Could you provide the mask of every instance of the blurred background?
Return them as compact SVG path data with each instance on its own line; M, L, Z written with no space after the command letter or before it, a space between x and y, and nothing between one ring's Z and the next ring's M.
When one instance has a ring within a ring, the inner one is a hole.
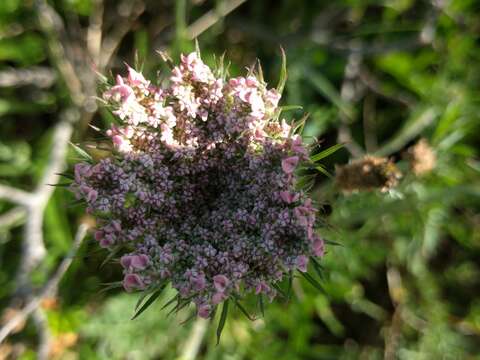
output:
M338 1L260 0L0 0L0 294L0 359L458 359L479 359L480 347L480 128L480 3L472 0L342 0ZM306 112L311 113L303 132L306 142L320 141L314 153L341 142L346 146L320 161L324 166L310 176L315 200L323 205L324 237L341 245L329 245L323 264L322 293L299 279L294 280L294 297L288 302L279 299L265 308L265 318L251 322L238 311L231 312L219 346L215 346L215 326L199 320L180 325L193 309L168 317L161 307L171 295L170 291L137 320L130 320L138 296L116 290L102 291L107 283L121 279L120 265L107 261L88 231L95 225L65 187L57 174L71 168L78 158L69 141L88 147L96 133L88 125L107 128L112 116L97 104L97 74L125 73L124 62L135 66L151 77L166 69L156 50L166 51L176 60L180 53L194 50L194 38L198 38L204 60L209 64L224 53L231 62L230 73L236 76L260 59L266 79L274 86L278 80L281 62L280 45L287 51L288 78L282 104L303 106L286 114L287 119L298 119Z

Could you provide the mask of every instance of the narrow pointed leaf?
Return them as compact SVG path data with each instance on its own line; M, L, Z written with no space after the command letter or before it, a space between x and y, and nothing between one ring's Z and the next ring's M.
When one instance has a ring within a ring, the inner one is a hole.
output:
M107 285L107 286L99 291L99 294L101 294L113 289L117 288L122 287L122 282L113 282L115 283L103 284L101 285Z
M321 165L319 165L315 167L315 169L322 173L324 175L330 178L332 178L332 175Z
M319 284L317 280L313 278L310 274L302 272L299 272L310 284L318 290L322 292L324 292L324 291L323 287Z
M286 299L287 297L286 293L282 290L278 284L272 284L272 287L276 289L280 294L280 295Z
M325 244L336 246L344 246L341 243L335 242L334 241L325 239L325 241L324 239Z
M291 297L292 288L293 278L293 274L290 272L288 280L287 295L287 301L289 301Z
M217 344L218 346L221 336L221 335L225 325L228 313L229 298L226 301L225 299L223 306L222 311L216 333L217 335Z
M71 142L70 143L70 144L78 155L83 159L89 162L92 162L93 160L93 159L90 154L89 154L84 150L77 145Z
M121 246L118 246L112 250L103 261L100 266L100 270L102 268L111 260L117 255L121 248Z
M313 155L310 159L312 162L316 162L327 157L331 155L340 149L344 147L344 144L340 143L332 146L324 150L317 154Z
M296 122L295 122L291 128L290 133L290 135L297 133L300 134L303 132L303 129L307 119L309 118L310 114L311 113L306 113L302 116L303 117Z
M313 257L310 257L311 262L313 265L315 271L318 275L319 277L323 279L324 277L322 269L322 267L316 259L312 256Z
M195 318L196 318L197 314L195 312L192 314L186 319L180 323L180 325L184 325L186 324Z
M265 317L264 312L264 307L263 298L262 294L260 294L258 300L260 311L262 315L262 317Z
M74 176L73 174L63 173L57 173L55 174L69 179L74 180Z
M286 83L287 77L287 67L286 56L285 52L283 48L281 48L281 52L282 60L279 82L276 89L279 93L280 94L282 94Z
M177 293L175 296L162 306L161 310L163 310L169 306L177 300L178 300L179 295Z
M250 315L247 311L241 304L238 300L238 299L235 298L234 300L236 305L245 316L251 321L255 321L256 319Z
M288 105L286 106L280 106L280 110L283 112L295 110L302 110L303 108L302 106L298 105Z
M59 187L68 187L72 185L71 183L58 183L56 184L47 184L48 186Z
M134 309L135 309L136 312L137 310L142 303L145 298L149 295L149 292L143 292L145 293L141 294L136 304Z
M132 318L131 320L133 320L135 319L141 314L150 306L154 303L156 299L160 296L164 288L164 286L162 286L159 290L155 291L145 302L135 314Z

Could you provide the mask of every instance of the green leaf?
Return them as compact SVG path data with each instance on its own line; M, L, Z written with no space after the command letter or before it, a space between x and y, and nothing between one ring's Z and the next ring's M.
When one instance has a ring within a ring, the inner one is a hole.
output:
M314 269L318 275L319 277L323 279L323 269L322 267L316 259L312 256L313 257L310 257L311 262L313 265Z
M120 246L115 247L107 256L101 264L100 267L100 269L104 267L107 263L115 257L121 249L122 248L121 244Z
M73 174L65 173L59 173L55 174L66 178L72 180L74 180L74 176Z
M289 105L285 106L280 106L281 113L282 112L283 112L295 110L302 110L303 108L302 106L298 105Z
M310 274L302 272L299 272L310 284L318 290L324 293L325 292L323 288L317 280L313 278Z
M320 165L318 165L314 168L326 176L330 178L332 178L332 175L326 170L324 166Z
M238 300L239 299L235 298L234 299L236 305L245 316L251 321L255 321L256 319L250 315L247 311L241 304Z
M147 294L149 294L151 293L147 291L140 295L140 296L135 306L135 311L137 311L137 310L142 303L144 299L149 295Z
M325 244L329 245L338 246L344 246L341 243L335 242L331 240L324 239Z
M272 287L276 289L280 294L280 295L286 299L287 299L287 294L282 290L278 284L272 283Z
M99 295L100 294L104 293L112 289L118 288L122 287L122 283L121 281L117 281L117 282L102 284L103 285L107 285L107 286L99 291Z
M280 48L281 50L282 61L280 74L279 81L276 90L279 92L280 96L283 92L286 83L287 77L287 65L286 56L285 52L283 48Z
M163 310L169 306L177 300L179 299L179 294L176 294L175 296L162 306L161 310Z
M293 275L291 271L289 274L288 282L287 293L287 300L288 302L291 298L291 296L293 281Z
M327 157L331 155L337 151L344 147L344 144L340 143L342 144L337 144L330 147L312 156L310 159L312 162L316 162Z
M178 297L178 302L176 306L167 314L167 317L174 313L177 313L188 305L189 305L193 296L183 300Z
M84 150L75 144L71 142L70 143L70 144L78 155L83 159L91 163L93 162L93 158Z
M310 115L310 113L305 113L300 120L299 120L292 125L289 136L290 135L292 135L296 133L301 134L305 125L306 121Z
M56 184L47 184L45 185L56 187L68 187L72 185L72 183L58 183Z
M146 301L135 314L132 318L131 320L133 320L135 319L141 314L150 306L154 303L156 299L160 296L165 286L162 286L159 290L155 291Z
M220 338L227 319L228 311L229 299L227 299L226 301L225 299L223 306L222 311L216 333L217 335L217 345L219 344Z
M265 317L264 313L264 309L263 296L262 294L259 294L258 302L260 311L262 315L262 317Z

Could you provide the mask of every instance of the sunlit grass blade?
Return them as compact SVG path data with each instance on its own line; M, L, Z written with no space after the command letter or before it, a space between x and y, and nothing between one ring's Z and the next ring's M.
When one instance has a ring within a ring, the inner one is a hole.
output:
M331 155L345 146L341 143L332 146L312 156L310 159L312 162L316 162L327 157Z

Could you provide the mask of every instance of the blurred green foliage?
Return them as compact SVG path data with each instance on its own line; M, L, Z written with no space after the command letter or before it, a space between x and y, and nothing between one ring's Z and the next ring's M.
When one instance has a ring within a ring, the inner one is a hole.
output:
M237 310L228 321L219 346L215 346L215 326L203 329L195 322L179 325L193 309L186 309L176 319L159 310L169 294L136 320L130 320L137 297L116 291L101 293L102 284L120 279L118 264L100 266L105 255L90 239L84 245L61 284L55 304L46 310L56 351L51 357L70 359L174 359L186 353L189 339L206 330L198 355L199 359L475 359L480 352L480 161L480 85L479 2L467 0L421 1L405 0L361 1L251 0L217 21L199 36L203 58L210 64L224 52L231 62L230 73L237 74L260 59L267 81L276 85L280 68L280 45L287 50L288 76L283 104L303 106L285 114L289 119L301 117L303 111L311 113L303 134L307 141L320 140L315 152L339 142L339 135L347 130L350 141L371 154L392 158L403 174L398 186L386 192L375 191L344 194L336 182L316 172L313 191L328 225L321 230L324 237L341 245L330 245L323 264L322 294L301 279L294 279L294 297L289 302L277 301L265 307L265 318L250 322ZM52 38L38 26L37 0L0 0L0 182L28 190L33 188L46 164L51 148L51 130L62 110L70 105L67 84L52 53ZM98 10L98 4L104 3L103 28L124 33L124 37L105 74L124 72L124 62L141 65L151 77L164 68L155 50L168 50L174 58L181 52L194 50L194 43L188 39L189 26L210 10L233 3L227 0L207 1L134 1L58 0L49 2L67 25L67 34L77 42L71 46L87 47L77 30L86 28ZM68 252L76 228L86 216L67 190L58 187L45 210L44 231L48 255L32 276L36 285L43 284L48 273ZM0 307L8 307L21 248L23 215L0 230ZM426 174L415 174L403 154L421 138L427 139L435 155L435 167ZM0 358L17 346L19 358L35 358L36 332L30 321L23 331L10 337L0 351ZM33 81L3 81L6 73L34 67L45 67L58 76L53 84L44 87ZM321 161L329 171L359 155L346 148ZM100 109L90 122L101 128L111 123L110 115ZM75 135L76 142L91 140L95 134L79 126ZM143 11L131 23L123 21L130 5ZM14 205L1 201L0 214L8 213ZM61 343L64 335L74 333L75 341ZM76 161L73 150L67 156L71 165Z

